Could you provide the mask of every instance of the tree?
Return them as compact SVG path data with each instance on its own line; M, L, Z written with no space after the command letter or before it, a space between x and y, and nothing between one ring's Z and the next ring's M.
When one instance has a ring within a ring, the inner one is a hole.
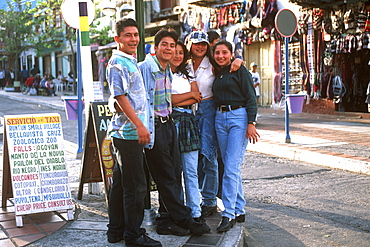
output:
M20 0L13 0L7 2L7 10L0 9L0 41L5 43L4 50L5 55L6 53L8 66L16 70L19 68L19 60L18 58L20 53L32 47L29 41L34 37L33 34L32 28L28 25L30 20L32 20L32 15L29 14L29 10L31 9L31 3L28 1L25 2ZM15 73L16 77L19 73Z

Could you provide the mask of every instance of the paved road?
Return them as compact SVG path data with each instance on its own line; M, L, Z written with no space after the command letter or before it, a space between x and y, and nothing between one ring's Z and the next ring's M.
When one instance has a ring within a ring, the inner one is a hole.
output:
M291 160L267 155L257 152L246 152L246 158L242 170L245 195L247 202L247 219L244 224L245 234L245 245L252 247L263 246L269 247L280 246L331 246L370 247L370 180L369 176ZM340 117L315 115L309 116L303 114L292 116L291 129L292 140L296 142L306 137L310 140L304 142L304 148L308 149L329 150L350 154L364 158L369 158L369 133L366 119L357 119L358 121ZM278 142L271 137L284 137L283 117L275 112L261 111L258 128L268 137L271 145ZM43 105L37 106L27 103L8 101L0 96L3 105L0 110L0 117L10 112L15 114L50 112L59 112ZM94 196L93 200L81 201L81 218L96 220L106 220L106 209L104 205L105 196ZM76 143L77 137L76 121L66 121L64 111L60 110L62 118L64 135L66 140ZM79 174L79 162L71 172L72 182L77 182ZM316 135L317 139L312 139L313 130L319 131L323 139ZM48 246L41 243L47 243L47 239L42 239L37 246ZM326 139L325 143L318 142Z
M364 247L370 247L370 176L337 170L314 165L256 153L246 153L246 163L243 168L243 177L245 197L247 201L247 208L248 216L245 224L246 242L249 247L306 246L316 247L329 246Z

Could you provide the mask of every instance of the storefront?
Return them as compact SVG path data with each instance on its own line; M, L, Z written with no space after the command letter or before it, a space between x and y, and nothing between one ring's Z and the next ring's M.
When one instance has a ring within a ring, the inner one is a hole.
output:
M305 110L309 112L320 112L320 108L334 108L325 110L344 112L368 112L368 105L366 101L370 78L370 48L369 44L370 32L370 1L333 1L329 0L313 1L291 0L302 7L299 18L298 23L299 28L296 37L299 41L299 59L302 89L310 96L311 103L305 106Z

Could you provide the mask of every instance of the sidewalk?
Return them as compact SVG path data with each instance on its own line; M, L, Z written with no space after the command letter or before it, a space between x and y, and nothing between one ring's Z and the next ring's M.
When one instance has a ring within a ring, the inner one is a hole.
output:
M285 127L285 114L282 109L260 108L257 128L262 138L257 144L248 144L248 151L258 152L301 161L323 166L351 171L370 175L370 113L339 113L335 115L324 115L303 113L290 115L289 128L291 143L285 143L286 136ZM104 196L95 196L92 201L86 202L84 198L93 197L86 194L80 202L76 200L75 221L67 222L65 216L59 212L32 215L24 217L25 227L15 229L13 208L10 206L0 212L0 246L23 246L28 243L32 243L31 246L60 246L64 245L71 246L123 246L123 242L116 244L108 244L105 234L107 221L107 217ZM231 230L225 234L216 234L215 229L221 217L220 213L207 219L207 223L211 226L212 232L201 237L182 237L157 235L152 227L148 227L149 236L161 241L164 246L244 246L244 241L242 224L238 224ZM31 96L6 92L0 90L0 94L12 99L20 101L41 104L47 104L56 109L65 110L61 96L50 97L44 96ZM75 144L71 143L71 151L67 150L66 155L67 164L73 163L77 165L81 161L74 159ZM71 189L76 192L78 184L71 184ZM34 215L40 219L33 219Z

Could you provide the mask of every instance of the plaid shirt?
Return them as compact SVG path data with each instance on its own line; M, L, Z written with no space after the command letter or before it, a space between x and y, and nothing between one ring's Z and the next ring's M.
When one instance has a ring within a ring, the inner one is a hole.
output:
M198 124L193 114L186 111L179 111L174 108L172 115L175 124L180 123L179 126L179 136L180 150L182 153L186 152L195 151L200 149L200 140L198 128ZM190 136L189 138L189 134L190 132ZM191 110L187 110L190 111L191 113Z
M171 94L171 83L170 79L168 75L169 71L163 70L156 56L152 57L157 64L159 68L159 71L155 72L155 76L156 84L154 99L154 107L155 115L164 117L169 115L172 111L171 100L172 95Z

